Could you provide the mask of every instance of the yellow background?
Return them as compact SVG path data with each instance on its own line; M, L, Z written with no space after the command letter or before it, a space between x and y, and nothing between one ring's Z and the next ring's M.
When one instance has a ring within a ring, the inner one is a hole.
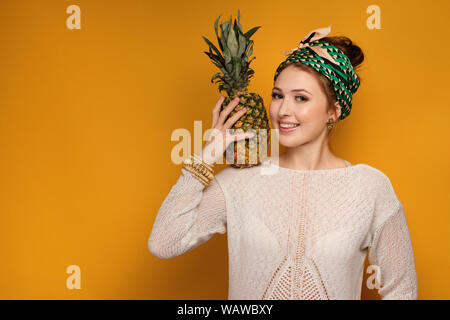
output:
M337 155L354 163L366 163L379 169L388 175L405 209L415 254L419 285L419 299L450 299L450 259L449 116L448 81L449 69L448 0L418 1L363 1L234 1L33 1L3 0L0 5L0 147L0 250L0 299L227 299L228 276L226 235L215 235L211 240L186 254L170 260L160 260L147 252L147 240L159 207L180 173L181 166L171 163L170 152L175 143L169 139L175 128L193 129L194 120L203 120L204 131L210 126L210 112L220 94L210 80L216 69L203 52L207 49L201 34L216 43L213 24L219 13L225 20L240 11L244 31L261 24L255 35L253 68L256 72L249 89L260 94L268 107L275 69L284 58L280 52L293 48L310 30L332 24L332 35L347 35L363 48L366 58L359 72L363 82L355 97L351 115L338 125L330 144ZM81 290L66 289L66 267L77 264L81 269ZM68 30L66 7L75 3L81 7L81 30ZM382 30L369 30L366 25L368 5L380 5ZM377 298L376 292L365 289L362 298Z

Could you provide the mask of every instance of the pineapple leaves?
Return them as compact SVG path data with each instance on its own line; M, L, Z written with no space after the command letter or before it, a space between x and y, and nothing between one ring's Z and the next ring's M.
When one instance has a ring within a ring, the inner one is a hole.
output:
M240 33L239 34L239 49L238 56L240 57L245 53L247 41L245 37Z
M235 19L233 26L233 27L236 37L238 37L240 33L240 30L237 24L237 22Z
M232 56L235 57L239 56L238 55L238 44L235 33L233 28L229 28L229 32L227 42L228 47Z
M214 64L220 68L224 68L225 66L225 62L221 56L214 55L212 52L208 52L204 51L205 54L211 59Z
M221 40L219 36L218 29L218 23L221 16L220 14L219 16L216 20L214 24L215 32L219 45L220 48L223 52L223 46Z
M221 40L224 47L226 46L228 36L229 32L229 28L230 22L225 22L220 25L221 33Z
M211 79L211 83L218 85L219 91L225 91L229 93L248 87L249 80L255 72L249 67L251 62L256 57L250 58L253 52L253 45L254 41L250 39L253 35L261 26L255 27L244 33L240 21L240 10L238 10L237 19L233 19L231 15L229 20L224 22L220 22L221 14L217 17L214 23L214 28L218 43L217 47L210 40L203 36L202 37L210 49L204 52L215 66L219 68L221 72L214 74Z
M248 41L250 38L261 26L256 26L258 27L255 27L246 32L244 36L247 38Z
M222 54L221 53L216 47L213 43L203 36L202 37L204 40L208 45L210 49L210 51L212 50L216 53L218 57L222 58Z
M226 66L227 65L231 62L231 55L230 50L226 47L224 51L224 57Z
M244 34L243 31L243 30L240 24L240 12L238 9L238 16L237 25L239 29L239 31L243 34Z
M251 41L249 47L248 46L249 50L248 53L247 52L246 56L249 57L252 55L253 51L253 41Z
M247 73L247 78L249 79L253 77L254 71L255 70L249 69Z
M240 59L233 59L234 69L234 75L236 80L239 80L239 78L241 67Z
M215 79L219 78L220 79L221 79L222 73L216 73L216 75L215 73L211 79L211 83L213 83Z

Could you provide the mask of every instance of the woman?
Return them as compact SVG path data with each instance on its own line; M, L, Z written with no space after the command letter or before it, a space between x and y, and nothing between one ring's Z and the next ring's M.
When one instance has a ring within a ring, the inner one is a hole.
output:
M368 252L370 262L376 272L382 299L417 299L417 280L413 251L403 206L397 197L388 177L379 170L366 164L353 164L333 154L328 145L328 135L334 124L350 114L352 97L361 83L354 69L364 58L361 49L345 37L327 37L331 27L312 30L302 41L299 47L285 53L288 57L277 69L269 112L273 129L279 129L279 143L287 148L278 160L270 157L263 165L278 169L273 174L262 174L261 166L242 169L228 167L214 176L212 166L223 154L213 154L212 150L226 151L227 131L245 112L245 110L224 121L239 101L233 100L221 113L222 96L213 109L213 128L221 131L224 139L216 139L205 144L201 158L194 155L193 159L198 159L197 167L185 163L180 177L164 201L157 215L148 244L150 252L157 257L166 259L183 254L210 239L214 233L228 233L229 263L229 299L360 299L365 256ZM238 136L234 136L235 140L249 138L251 134L245 133Z

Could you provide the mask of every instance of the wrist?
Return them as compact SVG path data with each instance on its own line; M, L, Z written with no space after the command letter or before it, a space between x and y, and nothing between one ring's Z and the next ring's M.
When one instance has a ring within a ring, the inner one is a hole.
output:
M213 166L207 163L198 155L194 153L188 158L184 160L183 164L183 168L184 168L192 173L196 179L203 183L206 187L214 178L213 170Z

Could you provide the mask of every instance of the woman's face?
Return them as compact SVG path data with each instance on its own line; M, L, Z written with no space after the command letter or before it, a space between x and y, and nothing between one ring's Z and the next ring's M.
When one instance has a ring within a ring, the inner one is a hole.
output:
M287 66L279 75L276 80L272 94L272 98L269 109L269 113L271 118L272 127L279 130L279 136L280 144L286 147L294 147L299 146L314 140L328 130L326 124L329 118L336 119L331 111L328 111L328 103L327 98L319 83L312 75L293 66Z

